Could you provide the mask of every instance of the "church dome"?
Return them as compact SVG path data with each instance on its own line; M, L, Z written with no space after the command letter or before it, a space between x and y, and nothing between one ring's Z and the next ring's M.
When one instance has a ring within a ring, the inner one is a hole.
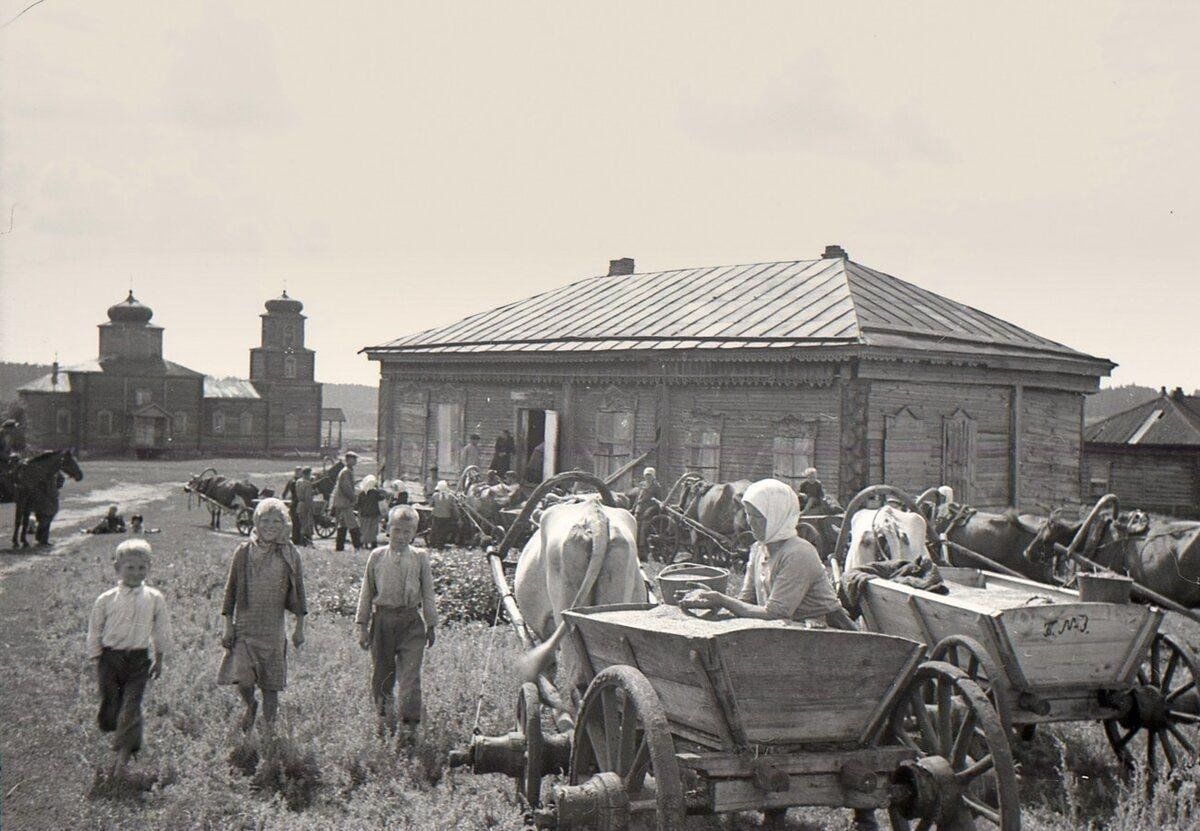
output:
M117 323L147 324L151 319L153 314L152 309L136 300L131 289L126 300L109 307L107 313L110 321Z
M304 306L301 301L289 297L285 289L280 297L268 300L265 305L268 312L300 313Z

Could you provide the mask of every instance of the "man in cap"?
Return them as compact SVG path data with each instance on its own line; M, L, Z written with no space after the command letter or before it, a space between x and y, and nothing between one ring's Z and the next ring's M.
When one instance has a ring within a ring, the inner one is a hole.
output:
M358 522L354 512L354 507L356 496L356 485L354 475L354 467L357 461L357 454L349 450L344 456L344 467L338 474L331 502L331 507L337 522L335 542L335 551L345 551L345 541L348 530L355 551L361 546L361 536Z
M298 495L296 489L298 483L302 477L303 468L298 466L294 468L293 477L285 484L280 498L287 503L292 529L292 542L298 546L301 542L301 529L298 514Z

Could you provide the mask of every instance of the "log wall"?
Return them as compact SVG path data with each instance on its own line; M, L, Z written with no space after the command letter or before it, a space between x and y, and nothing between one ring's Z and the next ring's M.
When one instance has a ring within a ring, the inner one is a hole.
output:
M1083 463L1084 494L1089 501L1111 492L1118 496L1122 509L1138 509L1186 518L1200 518L1200 449L1084 444Z

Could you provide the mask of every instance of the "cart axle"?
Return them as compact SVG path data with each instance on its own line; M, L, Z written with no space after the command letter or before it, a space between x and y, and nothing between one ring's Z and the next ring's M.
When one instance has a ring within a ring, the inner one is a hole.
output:
M447 762L450 768L471 767L474 774L501 773L517 779L525 773L526 736L518 731L513 731L501 736L474 736L468 748L452 750ZM570 734L561 733L545 736L544 741L545 773L565 773L569 764L570 752Z

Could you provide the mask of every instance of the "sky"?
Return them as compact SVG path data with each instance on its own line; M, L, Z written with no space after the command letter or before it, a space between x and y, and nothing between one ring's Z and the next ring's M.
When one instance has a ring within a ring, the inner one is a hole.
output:
M1111 382L1200 388L1200 153L1200 4L1155 2L1009 3L409 2L374 0L346 3L45 0L0 29L0 360L73 363L96 357L96 326L129 289L154 309L170 360L214 375L247 374L264 301L284 289L304 302L319 381L377 383L378 367L357 350L607 270L610 258L634 257L639 271L818 257L826 244L839 243L858 261L1118 364ZM15 17L31 0L0 0L0 24Z

